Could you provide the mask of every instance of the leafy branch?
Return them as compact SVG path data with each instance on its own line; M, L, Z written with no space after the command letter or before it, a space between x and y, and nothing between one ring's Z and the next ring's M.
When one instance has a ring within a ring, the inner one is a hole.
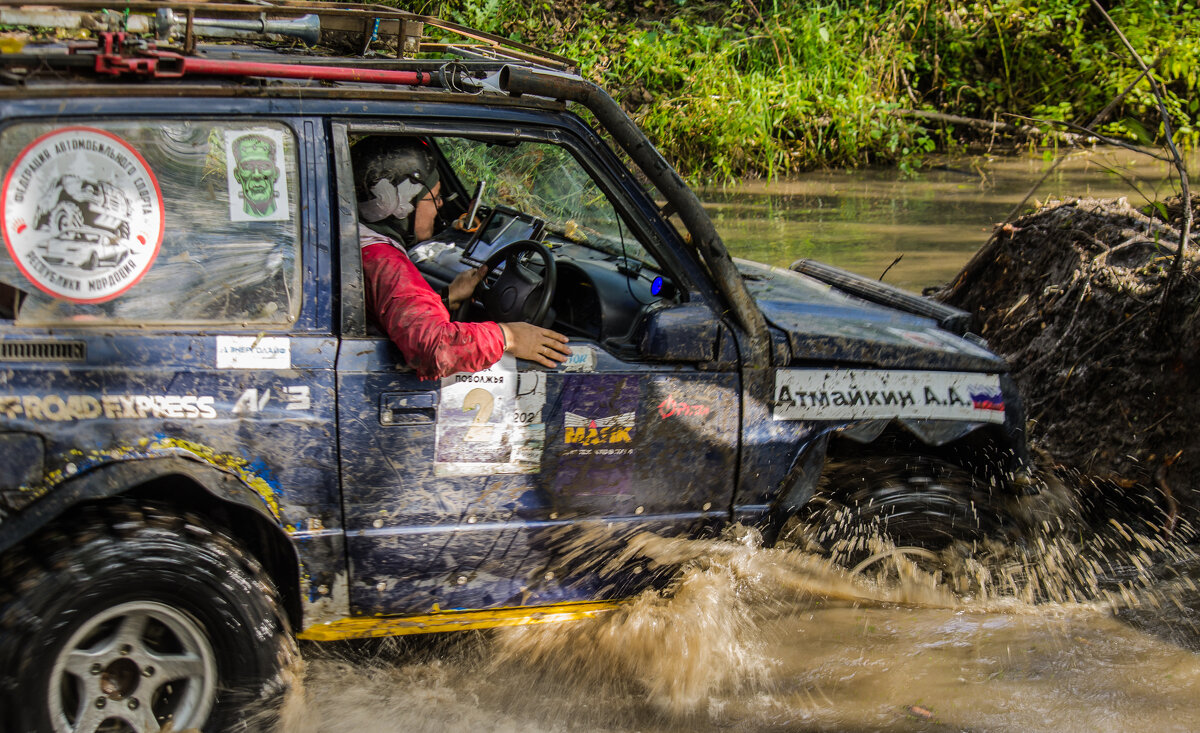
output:
M1158 324L1160 331L1165 326L1172 295L1182 273L1182 263L1188 248L1193 217L1189 182L1186 166L1174 142L1170 115L1167 111L1162 90L1153 73L1119 27L1098 0L1091 0L1093 6L1112 28L1141 69L1150 86L1158 106L1163 125L1166 146L1171 155L1171 161L1179 177L1183 202L1180 244L1173 261L1163 293L1159 313Z

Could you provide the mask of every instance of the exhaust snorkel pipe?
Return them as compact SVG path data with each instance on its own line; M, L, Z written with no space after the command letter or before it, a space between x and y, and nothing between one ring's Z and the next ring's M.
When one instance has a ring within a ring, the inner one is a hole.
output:
M526 94L580 103L590 111L675 209L692 238L693 243L729 304L737 321L750 337L750 349L746 356L748 365L769 366L770 340L765 319L747 290L719 235L697 197L614 100L598 86L581 78L509 65L501 69L498 82L501 89L514 96Z

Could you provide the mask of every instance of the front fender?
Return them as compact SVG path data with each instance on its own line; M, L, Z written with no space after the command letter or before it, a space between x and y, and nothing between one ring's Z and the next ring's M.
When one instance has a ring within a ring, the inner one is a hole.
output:
M115 460L97 465L55 484L21 511L13 513L0 524L0 554L16 545L77 504L120 495L139 485L176 475L202 488L214 498L248 508L259 514L272 526L279 527L281 536L285 536L276 505L234 471L220 468L186 453L171 455Z

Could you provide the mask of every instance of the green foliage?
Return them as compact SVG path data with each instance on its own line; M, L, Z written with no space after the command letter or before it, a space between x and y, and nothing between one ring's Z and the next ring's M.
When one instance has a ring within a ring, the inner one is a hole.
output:
M714 0L445 0L440 8L441 17L546 48L579 60L584 73L612 91L656 143L688 175L699 180L725 180L746 175L778 176L816 167L885 164L916 167L926 153L969 145L978 133L920 119L906 112L917 109L988 120L1017 115L1045 120L1086 124L1141 72L1140 68L1088 0L901 0L897 2L744 0L721 3ZM1177 141L1188 146L1197 142L1197 63L1200 52L1200 2L1177 0L1123 0L1109 12L1163 83ZM1147 144L1161 138L1163 129L1149 85L1143 79L1103 125L1104 132Z

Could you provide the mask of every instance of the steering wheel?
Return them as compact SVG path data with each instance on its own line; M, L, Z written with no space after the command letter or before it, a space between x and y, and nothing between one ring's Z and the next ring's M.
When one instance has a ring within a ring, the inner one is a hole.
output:
M554 256L544 244L530 239L511 242L495 252L484 262L488 273L476 288L475 297L481 302L488 317L497 322L512 322L521 321L539 325L546 318L556 290L557 275ZM543 265L541 274L527 266L529 254L537 255ZM465 317L470 300L460 307L458 318ZM496 267L503 263L503 272L496 274Z

